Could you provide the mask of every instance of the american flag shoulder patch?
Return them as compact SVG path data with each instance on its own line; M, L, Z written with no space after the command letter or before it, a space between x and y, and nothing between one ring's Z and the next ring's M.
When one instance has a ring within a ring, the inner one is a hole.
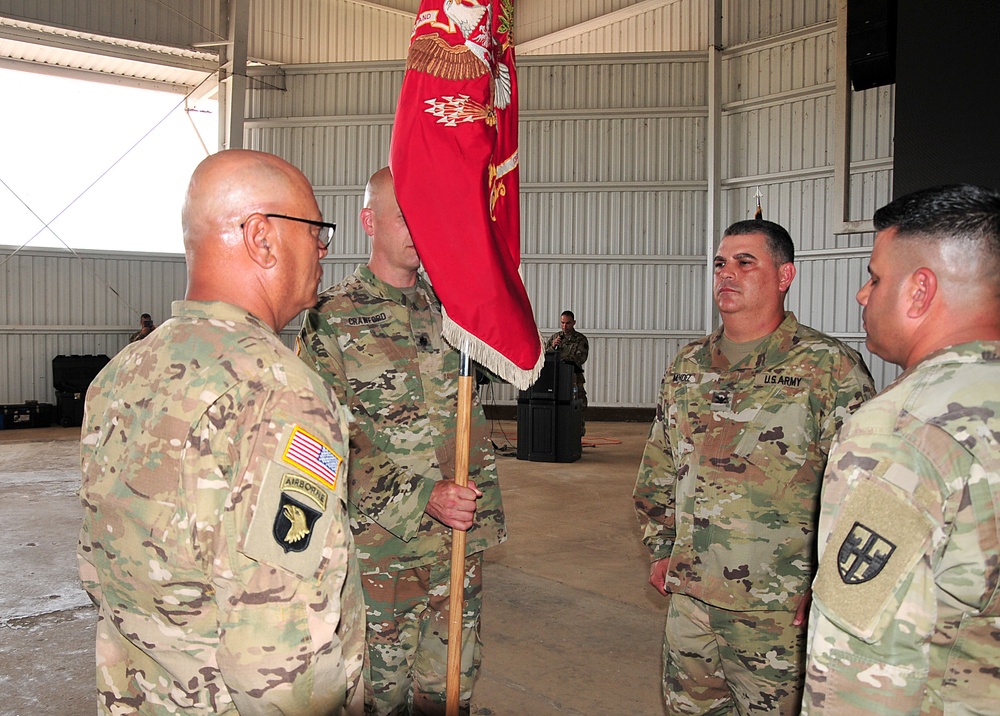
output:
M327 446L321 441L298 426L295 426L283 454L283 461L305 472L320 481L331 489L335 489L342 461L342 457Z

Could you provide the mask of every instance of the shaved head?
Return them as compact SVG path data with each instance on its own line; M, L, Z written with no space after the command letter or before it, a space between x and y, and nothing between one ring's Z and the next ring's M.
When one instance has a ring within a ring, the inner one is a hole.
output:
M312 192L309 182L297 168L277 156L249 150L227 150L210 156L200 163L191 178L182 211L182 225L186 252L197 248L206 238L219 239L228 244L239 243L242 239L239 224L251 213L257 211L269 211L277 207L285 207L305 190L311 198Z
M317 299L316 291L322 272L318 259L326 255L326 245L318 240L311 225L302 221L319 221L322 217L309 181L297 168L275 155L249 150L226 150L210 156L201 162L192 175L182 210L182 224L188 276L187 298L191 300L224 301L242 307L265 321L277 331L300 311L313 305Z
M395 193L392 175L388 166L373 173L367 184L364 199L364 205L360 213L362 227L371 238L372 248L368 266L378 278L396 287L409 287L416 283L420 260Z
M385 198L387 191L394 195L394 190L391 173L389 167L384 167L373 174L367 183L364 198L363 208L374 209L376 204L381 200Z

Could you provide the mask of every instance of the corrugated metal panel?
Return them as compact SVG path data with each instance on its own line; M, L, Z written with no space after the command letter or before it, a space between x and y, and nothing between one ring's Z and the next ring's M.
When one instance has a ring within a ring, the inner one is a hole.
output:
M723 44L727 47L767 38L773 38L778 35L834 19L836 15L836 0L754 0L725 0L723 8Z
M704 255L705 189L648 188L640 185L595 187L591 190L543 183L521 185L522 251L530 261L531 255L606 255L615 260L627 260L631 257L699 257Z
M581 330L588 338L592 358L586 365L587 390L590 406L596 405L593 396L597 394L607 396L602 404L633 408L653 408L658 399L660 383L664 372L670 361L680 348L690 341L688 337L674 338L657 335L625 337L598 333L585 327ZM480 389L481 400L487 405L510 405L517 400L518 393L512 386L504 384L492 384ZM543 332L546 336L557 329ZM594 360L601 355L602 361Z
M525 284L531 299L539 326L558 330L559 315L564 310L573 310L581 331L587 326L601 331L676 334L701 334L700 318L703 302L704 268L701 261L684 264L643 264L617 264L613 256L599 256L585 262L568 259L525 262L523 269Z
M247 68L253 90L247 94L247 120L270 118L331 118L349 115L392 115L395 111L404 71L403 61L379 63L352 63L273 68Z
M137 2L133 0L105 0L84 2L77 0L0 0L0 15L103 35L178 47L191 47L198 43L224 39L227 33L225 27L220 26L220 0L157 0L153 2Z
M0 306L0 355L5 356L0 373L0 405L28 401L55 402L50 369L53 356L68 354L116 354L127 342L129 335L137 329L139 313L149 312L158 324L170 317L170 302L183 298L186 285L186 270L183 256L80 251L80 260L71 254L50 250L24 249L0 266L0 293L7 298ZM323 263L322 287L336 283L367 259L368 244L355 254L335 250ZM293 319L281 334L283 342L291 348L302 321L302 314ZM6 259L13 247L0 247L0 261Z
M0 247L0 294L6 298L0 306L0 346L10 350L0 355L19 357L18 365L13 361L0 380L0 403L18 403L26 400L55 401L49 373L52 358L59 354L116 353L138 327L139 313L150 312L158 324L169 317L170 302L183 296L186 283L184 257L155 254L132 254L80 251L79 256L54 250L23 249L8 260L12 248Z
M634 116L609 117L607 110L603 115L578 118L522 121L522 170L525 181L583 184L587 182L606 183L635 182L651 182L654 189L657 182L705 182L704 161L699 152L704 142L706 122L704 116L658 117Z
M707 105L707 59L704 53L687 52L655 55L641 55L625 58L615 55L523 57L518 60L519 96L522 112L550 112L554 110L616 109L620 108L674 110L687 107L705 109Z
M571 17L582 18L581 14L572 10L586 4L575 0L569 4L557 3L537 3L538 6L559 5L558 10L549 17L559 20L560 28L541 35L535 34L542 27L524 22L525 33L520 32L522 18L518 15L519 52L525 55L575 53L630 53L705 50L708 44L708 4L700 0L648 0L602 15L591 15L572 24L566 24Z
M779 40L726 49L724 58L723 95L727 104L772 97L777 101L782 98L777 96L806 88L813 89L834 81L835 41L835 22L825 22L784 36ZM832 86L827 90L832 93Z
M316 187L349 187L353 192L360 184L362 188L373 171L387 163L389 140L391 132L391 117L374 119L371 123L339 123L326 126L291 126L287 124L276 126L248 125L246 134L248 146L280 155L300 168Z
M391 8L379 9L372 4L325 0L298 0L291 2L268 0L255 0L252 7L249 34L250 56L286 64L367 61L405 58L414 21L414 12Z
M542 2L515 0L515 24L518 41L523 41L550 34L624 9L643 4L643 0L549 0Z

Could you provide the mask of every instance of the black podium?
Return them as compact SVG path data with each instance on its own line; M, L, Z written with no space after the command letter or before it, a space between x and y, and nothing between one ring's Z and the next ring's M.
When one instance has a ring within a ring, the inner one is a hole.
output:
M86 392L90 384L100 371L110 360L107 355L58 355L52 361L53 382L57 401L58 423L64 427L76 427L82 425Z
M540 377L530 388L519 393L517 411L517 459L546 462L573 462L581 458L581 429L582 405L574 393L574 365L559 360L558 353L546 353L545 361Z

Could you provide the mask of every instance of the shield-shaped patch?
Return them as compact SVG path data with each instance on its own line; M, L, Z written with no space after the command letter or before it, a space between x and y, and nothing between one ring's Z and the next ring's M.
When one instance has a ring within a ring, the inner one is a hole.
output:
M285 552L302 552L307 548L310 542L314 525L321 513L294 499L282 491L273 526L273 534L275 539Z
M896 545L874 531L856 521L841 545L838 554L838 568L842 581L846 584L859 584L869 581L880 573L896 549Z

